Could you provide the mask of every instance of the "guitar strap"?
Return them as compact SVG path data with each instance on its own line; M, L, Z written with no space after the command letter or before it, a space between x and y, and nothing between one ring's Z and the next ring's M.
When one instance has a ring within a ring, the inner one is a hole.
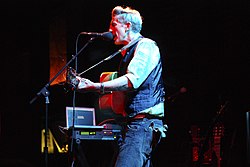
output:
M140 37L130 43L126 45L122 48L121 49L120 48L121 52L126 49L138 42L138 41L142 39L142 36L140 36Z
M141 35L140 37L128 44L124 46L116 52L104 59L103 61L105 61L109 60L115 56L120 53L124 50L130 47L136 43L143 38L142 37Z

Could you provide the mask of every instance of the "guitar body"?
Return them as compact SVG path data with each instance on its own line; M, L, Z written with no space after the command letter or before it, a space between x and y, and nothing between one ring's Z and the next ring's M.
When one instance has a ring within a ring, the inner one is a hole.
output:
M99 106L100 110L106 110L110 109L115 113L121 115L126 116L126 113L124 109L125 107L124 101L125 103L125 97L123 92L117 91L112 91L110 92L105 92L105 93L100 95L99 98ZM100 82L103 82L115 79L116 78L117 78L118 73L116 72L103 72L100 76Z

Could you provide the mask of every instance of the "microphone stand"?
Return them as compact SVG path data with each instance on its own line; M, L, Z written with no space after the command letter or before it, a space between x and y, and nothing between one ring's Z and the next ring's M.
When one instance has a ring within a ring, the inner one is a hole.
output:
M71 59L67 62L65 66L64 65L60 71L59 69L59 72L43 87L30 102L31 105L39 96L43 95L45 98L45 104L46 108L45 113L45 134L44 132L45 138L45 144L44 148L45 158L45 167L48 167L48 149L47 144L48 126L48 119L49 97L50 93L47 88L48 88L53 81L59 76L72 61L76 59L81 52L96 38L94 37L93 36L80 50L80 51L75 54L77 55L73 55Z
M128 48L133 45L141 39L142 38L139 38L135 40L128 44L124 46L120 49L114 53L107 57L95 64L90 67L82 72L77 74L79 76L83 75L83 74L97 66L104 62L109 60L111 59L120 53L124 50ZM89 167L89 165L84 154L79 148L78 146L79 155L80 154L82 154L78 156L78 158L80 162L81 166ZM73 125L72 127L71 150L73 153L73 139L75 135L74 130L74 115L75 109L74 111L75 103L75 92L74 90L73 105ZM74 167L74 159L71 166ZM77 142L79 147L80 142ZM76 67L77 69L77 64Z

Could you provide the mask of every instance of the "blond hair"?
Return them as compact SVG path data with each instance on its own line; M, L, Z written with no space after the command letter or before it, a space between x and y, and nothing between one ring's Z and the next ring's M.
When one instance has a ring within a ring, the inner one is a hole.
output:
M142 17L138 11L129 7L116 6L112 11L112 17L118 16L117 18L120 23L126 23L130 22L132 23L132 27L131 30L136 33L139 33L141 31L142 27L142 22L143 18Z

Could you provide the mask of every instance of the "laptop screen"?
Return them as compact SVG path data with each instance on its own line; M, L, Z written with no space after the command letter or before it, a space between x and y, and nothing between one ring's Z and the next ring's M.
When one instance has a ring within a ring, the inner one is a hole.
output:
M94 108L80 107L66 107L66 127L69 128L73 126L73 110L74 112L74 125L75 127L84 126L94 126L96 125L95 118L95 110Z

